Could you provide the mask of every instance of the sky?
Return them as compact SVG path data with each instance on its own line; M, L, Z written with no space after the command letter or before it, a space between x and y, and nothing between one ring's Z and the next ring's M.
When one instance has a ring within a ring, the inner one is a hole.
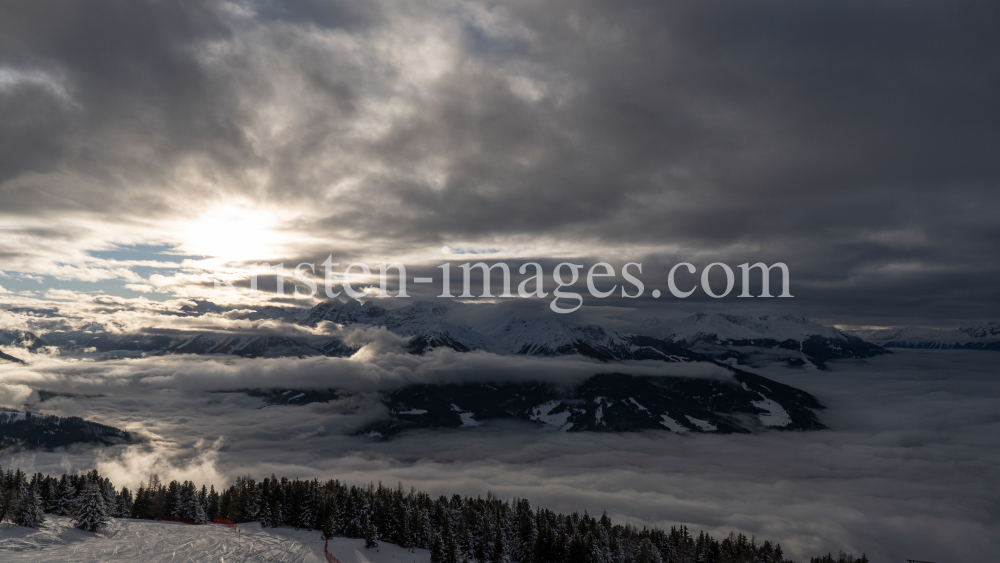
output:
M675 263L785 262L790 267L794 300L713 300L700 292L689 300L611 297L599 305L680 310L769 310L851 326L950 325L997 318L1000 241L1000 108L995 101L1000 90L1000 10L994 2L591 2L270 1L177 3L92 1L51 7L41 3L7 4L0 19L0 287L4 301L74 300L81 294L156 300L215 297L212 273L231 270L243 277L250 262L320 263L329 255L341 264L395 262L433 273L443 246L500 261L643 262L646 287L666 289L665 275Z

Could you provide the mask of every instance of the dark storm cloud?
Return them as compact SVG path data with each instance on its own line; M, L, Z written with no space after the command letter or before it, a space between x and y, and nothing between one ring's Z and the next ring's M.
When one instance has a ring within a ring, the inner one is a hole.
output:
M202 152L209 158L235 165L231 152L243 142L235 125L238 108L230 106L231 98L207 76L193 55L200 44L225 37L230 32L220 19L218 3L129 2L100 1L61 4L29 3L6 7L0 26L0 65L15 69L35 69L52 75L66 90L64 115L50 110L31 113L32 106L16 106L7 98L25 87L0 94L10 112L21 115L21 121L49 119L46 127L31 127L38 141L20 149L25 157L6 159L0 177L8 181L4 187L5 212L81 207L91 210L135 210L155 208L160 194L155 189L138 190L136 184L157 184L168 178L170 165L184 153ZM62 170L97 185L86 185L66 179L60 184L41 187L16 181L18 176ZM37 107L53 96L35 95L32 102Z
M994 280L1000 269L983 258L1000 254L999 160L1000 38L995 34L1000 9L987 2L777 2L618 3L586 2L514 3L503 5L301 1L240 3L98 2L49 6L34 2L7 8L0 24L0 189L5 213L34 218L58 210L93 213L119 225L125 217L190 218L212 203L236 196L302 219L293 226L362 250L409 249L466 239L495 245L534 240L542 257L558 259L557 242L594 250L595 258L637 245L678 245L672 253L650 249L651 287L665 288L664 274L676 261L784 261L792 267L797 302L778 305L837 322L947 321L1000 314ZM305 242L288 252L315 256L327 251Z

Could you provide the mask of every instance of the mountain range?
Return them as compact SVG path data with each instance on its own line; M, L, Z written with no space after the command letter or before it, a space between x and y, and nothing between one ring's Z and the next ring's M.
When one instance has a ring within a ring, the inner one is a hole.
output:
M359 434L387 438L409 429L474 427L495 420L518 420L561 431L628 432L646 430L668 430L678 433L744 433L769 428L785 430L815 430L824 428L815 413L824 408L814 397L798 389L740 370L733 370L732 379L677 377L673 376L641 377L620 373L598 374L567 391L539 382L515 383L488 383L410 386L389 395L385 401L390 413L388 417L360 430Z
M824 370L827 361L836 359L865 358L885 353L883 347L866 341L854 335L798 317L766 315L755 317L718 313L712 314L699 313L677 321L665 322L655 317L643 317L635 323L638 330L680 345L717 360L732 364L752 365L779 360L795 366L811 365Z
M699 314L677 321L663 321L653 316L626 322L628 332L611 327L617 323L573 324L556 315L537 316L499 313L473 322L461 314L464 305L450 306L421 302L390 310L371 302L329 300L308 309L291 310L273 306L239 311L238 320L275 322L259 324L253 332L225 331L198 333L123 334L89 330L47 333L41 338L26 332L6 331L3 343L30 351L49 344L71 353L93 353L108 357L181 354L223 354L249 358L322 355L340 357L352 355L358 349L343 343L341 329L359 326L378 326L408 338L409 352L419 354L443 346L460 352L481 351L505 355L550 356L580 356L601 361L645 360L690 361L708 358L733 365L754 366L779 360L793 366L825 367L828 360L869 357L886 352L883 347L839 330L796 317L752 317L722 314ZM185 305L180 315L221 314L217 305L199 302L194 305ZM304 336L294 325L318 329L317 334ZM5 353L0 359L22 361Z
M574 324L557 315L520 315L498 307L497 313L478 317L461 313L476 306L419 302L391 310L373 302L329 300L306 310L268 306L254 309L228 310L206 301L183 306L177 315L190 316L227 314L229 318L257 323L252 331L226 330L197 333L166 332L120 334L92 327L74 331L54 331L39 336L23 330L0 330L0 361L24 362L49 345L68 353L92 353L99 358L181 354L223 354L249 358L300 356L351 356L358 348L344 343L342 330L360 326L378 326L407 338L409 351L417 355L443 346L460 352L481 351L504 355L550 356L580 356L601 361L645 360L686 361L709 359L735 366L759 367L774 362L825 369L830 360L873 357L895 347L1000 350L1000 322L988 322L947 330L914 327L853 333L792 316L746 316L718 313L701 313L677 320L664 320L648 314L616 316L596 324Z

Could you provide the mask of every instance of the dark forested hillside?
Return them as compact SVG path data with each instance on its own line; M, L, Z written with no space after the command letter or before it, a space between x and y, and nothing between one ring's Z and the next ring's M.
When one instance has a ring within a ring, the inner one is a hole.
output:
M21 449L49 449L66 446L76 443L93 443L105 445L132 441L132 436L127 432L114 427L89 421L76 417L62 417L32 413L0 410L0 449L14 448Z
M83 475L47 476L39 473L29 477L19 469L1 473L0 518L25 526L38 527L44 522L44 513L73 516L78 527L92 531L100 528L110 518L168 518L202 525L221 517L237 523L259 521L263 527L289 526L318 530L326 537L343 536L364 539L370 548L384 541L408 548L429 549L432 563L788 563L779 544L732 533L720 540L700 531L696 536L684 526L664 530L614 524L606 514L596 518L585 513L560 514L530 505L527 499L503 500L489 493L484 497L441 496L435 499L423 492L396 487L348 485L337 480L305 481L272 476L259 482L248 476L238 478L233 485L222 491L187 481L164 484L154 474L133 493L126 488L118 490L95 470ZM841 555L840 561L867 563L867 558ZM826 556L812 561L839 561Z

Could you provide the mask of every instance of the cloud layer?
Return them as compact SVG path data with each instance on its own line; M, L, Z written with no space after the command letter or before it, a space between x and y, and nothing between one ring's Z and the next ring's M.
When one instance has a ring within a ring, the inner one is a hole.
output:
M467 431L416 431L384 443L350 435L353 430L385 413L375 394L359 391L327 404L263 408L261 400L239 393L205 393L210 385L293 384L321 373L306 359L284 370L253 367L270 361L198 367L175 357L162 366L138 362L132 380L114 363L104 362L106 382L76 365L40 370L41 376L75 382L78 393L31 401L34 408L55 414L83 416L129 429L145 437L145 443L95 452L87 449L8 456L3 465L62 472L98 466L119 482L133 486L154 471L170 478L192 478L220 485L242 474L337 478L353 483L400 481L439 494L483 495L491 490L504 497L521 496L556 510L606 511L618 521L665 526L680 524L721 533L734 529L777 540L798 559L839 548L866 553L874 560L899 560L919 554L931 560L986 560L997 549L1000 526L994 482L1000 448L993 354L987 352L903 350L865 362L837 361L827 373L777 367L762 374L810 392L829 407L821 417L830 430L818 432L772 432L750 435L678 435L667 432L623 434L559 433L516 422L495 422ZM331 369L324 380L332 385L351 381ZM549 371L558 376L574 369L549 364ZM127 384L123 381L152 380L145 384Z

